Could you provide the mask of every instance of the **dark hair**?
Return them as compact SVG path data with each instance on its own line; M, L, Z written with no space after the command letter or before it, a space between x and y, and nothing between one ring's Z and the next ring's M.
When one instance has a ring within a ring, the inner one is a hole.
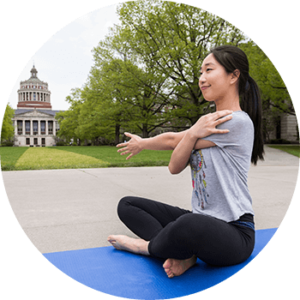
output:
M235 69L240 71L238 85L238 89L240 97L240 103L242 110L247 113L253 122L255 131L254 136L254 142L251 161L256 166L258 159L263 160L264 148L263 142L262 119L262 106L260 94L258 86L254 79L249 76L249 63L246 55L240 48L229 45L225 45L214 48L210 51L218 62L224 67L227 73L234 73Z

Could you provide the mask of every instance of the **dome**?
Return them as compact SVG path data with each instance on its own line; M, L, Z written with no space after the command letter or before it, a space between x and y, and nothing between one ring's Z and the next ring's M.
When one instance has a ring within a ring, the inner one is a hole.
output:
M31 78L37 78L37 74L38 72L34 65L33 66L30 72L31 72Z
M37 74L38 72L34 65L33 66L30 72L31 74L31 76L28 80L22 81L21 80L21 84L27 83L46 84L46 83L42 81L39 78L38 80Z
M33 72L37 73L38 72L35 67L34 64L30 72L32 73Z
M37 70L33 64L31 71L31 77L27 80L20 82L20 88L18 91L19 96L17 108L20 109L31 109L35 108L40 109L52 109L50 98L51 93L48 89L48 83L41 81L37 76Z

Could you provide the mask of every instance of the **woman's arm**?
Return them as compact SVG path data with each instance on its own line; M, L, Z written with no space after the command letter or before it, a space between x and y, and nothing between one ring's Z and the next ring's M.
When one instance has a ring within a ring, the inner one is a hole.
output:
M116 146L121 149L117 151L122 155L131 154L125 159L127 160L140 152L145 149L154 150L174 150L184 137L187 132L192 130L194 135L196 130L199 133L195 135L200 137L196 139L207 136L213 133L228 132L225 130L218 130L212 127L224 122L232 118L232 116L229 116L220 120L215 121L216 118L220 118L233 112L227 110L211 114L206 115L200 118L195 125L194 125L189 129L178 133L170 132L164 133L151 138L142 138L136 135L129 133L125 133L126 137L130 137L130 141L125 143L121 143ZM196 145L197 149L209 147L206 141L199 140ZM208 123L213 121L213 123Z
M168 167L171 174L177 174L181 172L186 166L191 154L192 149L193 150L197 140L197 138L189 131L188 130L173 152Z
M125 143L118 144L117 147L122 149L117 150L121 155L125 155L131 153L126 159L129 159L140 152L145 149L152 150L173 150L184 136L186 131L176 133L172 132L167 132L156 136L151 138L142 138L136 135L129 133L125 133L126 137L130 137L130 141Z
M202 149L215 146L213 142L202 140L201 139L214 133L228 133L230 130L223 130L214 128L218 125L231 119L233 115L226 116L232 111L220 111L215 113L206 115L200 118L185 134L173 152L171 158L169 165L169 169L172 174L177 174L181 172L186 167L192 151L194 149Z

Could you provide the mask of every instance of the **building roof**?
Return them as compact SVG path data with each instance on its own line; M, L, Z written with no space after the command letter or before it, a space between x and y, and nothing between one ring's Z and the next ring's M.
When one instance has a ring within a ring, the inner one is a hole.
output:
M22 81L21 80L21 84L28 83L33 82L31 83L36 83L47 84L47 83L40 80L37 76L38 71L37 70L34 65L33 66L30 72L31 72L31 76L28 80Z
M44 110L36 109L37 111L47 114L54 116L57 114L55 113L62 112L62 110ZM15 115L17 115L25 113L34 111L34 109L15 109Z

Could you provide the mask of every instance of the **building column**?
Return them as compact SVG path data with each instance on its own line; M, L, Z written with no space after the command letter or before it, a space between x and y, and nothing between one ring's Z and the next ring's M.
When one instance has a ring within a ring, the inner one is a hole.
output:
M30 123L30 135L33 135L33 121L31 118Z
M46 120L45 122L46 124L46 126L45 131L46 129L45 135L48 136L48 120Z
M38 120L38 134L40 137L41 133L41 120Z
M53 135L56 136L56 123L54 119L53 122Z
M22 134L25 135L25 120L22 120Z
M15 137L18 133L17 125L17 121L15 118L14 122L14 126L16 127L14 129L15 133Z

